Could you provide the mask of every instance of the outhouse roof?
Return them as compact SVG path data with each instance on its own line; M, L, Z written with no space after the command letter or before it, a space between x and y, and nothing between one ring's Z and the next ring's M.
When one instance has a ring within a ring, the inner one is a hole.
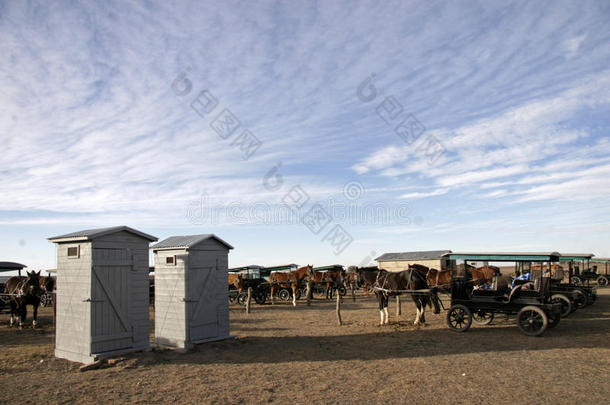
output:
M421 260L429 260L440 259L444 254L451 253L451 250L436 250L432 251L418 251L408 252L386 253L380 256L375 259L377 261L398 261Z
M113 227L84 230L48 238L49 241L56 242L68 242L84 240L91 240L110 234L125 231L147 239L150 241L157 241L158 238L126 226L117 226Z
M218 242L224 245L229 249L235 248L220 238L213 234L201 234L199 235L195 235L173 236L167 238L152 246L151 249L153 250L170 249L189 249L202 242L209 239L214 239Z

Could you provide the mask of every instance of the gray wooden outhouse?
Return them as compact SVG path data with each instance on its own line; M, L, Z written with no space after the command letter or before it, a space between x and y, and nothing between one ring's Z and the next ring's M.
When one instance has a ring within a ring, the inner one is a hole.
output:
M77 362L90 363L100 358L149 348L149 244L158 238L125 226L88 230L48 238L57 245L56 326L55 356Z
M233 247L213 234L172 236L152 246L155 263L155 344L180 348L189 348L198 343L229 338L229 316L227 280L228 274L228 253Z

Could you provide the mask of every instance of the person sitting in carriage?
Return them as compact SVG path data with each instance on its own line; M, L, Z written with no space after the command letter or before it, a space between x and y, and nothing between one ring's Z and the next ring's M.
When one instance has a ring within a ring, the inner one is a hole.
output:
M513 288L516 286L514 285L524 284L524 282L529 281L531 281L531 274L530 272L526 272L517 276L512 282L511 284L511 288Z

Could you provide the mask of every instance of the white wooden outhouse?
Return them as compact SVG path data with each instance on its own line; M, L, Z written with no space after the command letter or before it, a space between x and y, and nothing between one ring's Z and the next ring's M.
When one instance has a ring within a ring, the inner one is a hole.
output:
M48 238L57 245L56 330L55 356L77 362L90 363L100 358L149 348L149 244L158 238L125 226L88 230Z
M229 338L229 316L227 279L228 275L228 253L233 247L213 234L172 236L152 246L155 264L155 344L179 348L189 348L198 343Z

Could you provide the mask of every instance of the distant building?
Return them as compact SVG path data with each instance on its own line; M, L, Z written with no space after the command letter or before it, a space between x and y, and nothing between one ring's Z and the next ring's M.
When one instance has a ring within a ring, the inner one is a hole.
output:
M386 253L374 259L378 262L378 267L393 272L401 271L407 269L409 264L419 264L430 268L441 269L441 270L449 268L452 264L450 260L442 257L445 254L452 252L449 250L437 250L433 251L418 251L408 252Z

